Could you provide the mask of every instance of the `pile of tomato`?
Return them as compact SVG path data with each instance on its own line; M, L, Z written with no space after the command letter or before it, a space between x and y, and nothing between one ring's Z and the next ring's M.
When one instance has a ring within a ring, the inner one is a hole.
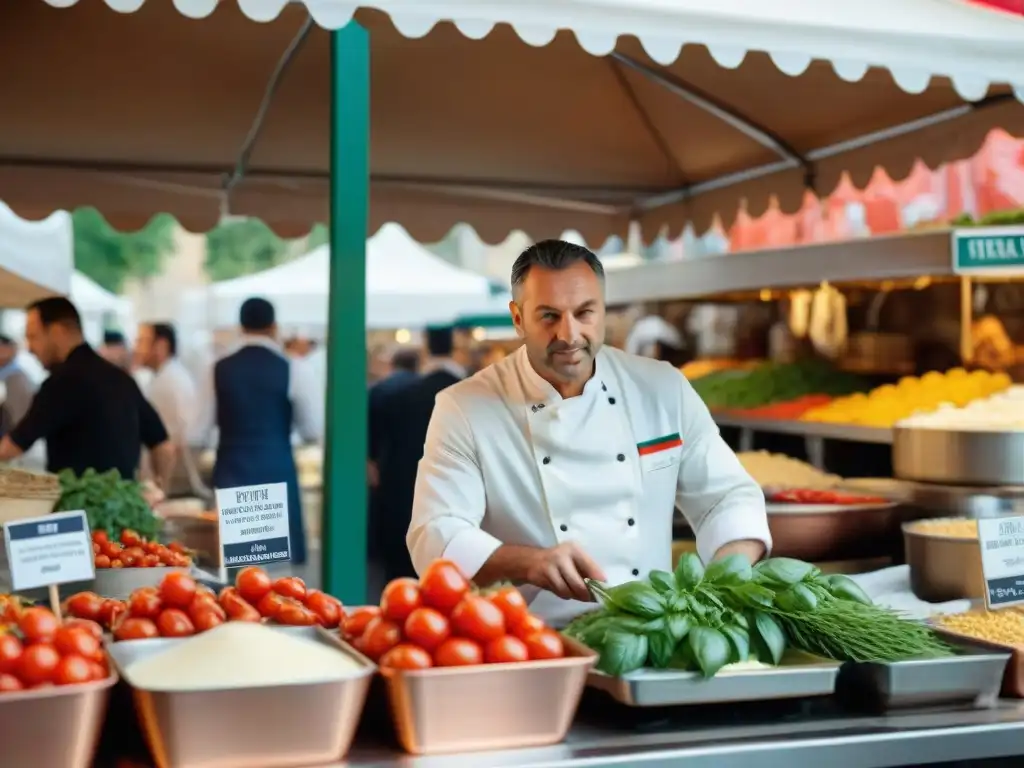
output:
M399 669L419 669L499 663L510 663L562 658L565 652L561 636L529 612L522 594L515 587L504 587L488 592L475 592L468 580L452 562L438 560L431 564L418 581L404 578L392 581L383 592L380 607L354 609L341 623L342 637L381 666Z
M318 590L310 589L298 577L286 577L274 581L261 568L251 567L238 572L234 586L225 587L219 594L182 572L168 573L157 587L144 587L134 590L127 601L105 599L91 592L78 593L67 600L66 609L72 616L95 621L112 632L117 641L161 637L185 637L209 630L227 621L259 622L266 620L289 625L336 628L345 616L341 601Z
M105 530L92 531L92 546L94 557L94 565L96 569L149 567L190 567L192 559L185 547L176 541L167 546L155 541L147 540L134 531L125 528L121 533L118 541L111 541Z
M102 628L95 622L72 618L62 623L48 608L33 606L19 610L16 622L0 625L0 694L29 689L80 684L106 679L109 675L107 660L102 644Z

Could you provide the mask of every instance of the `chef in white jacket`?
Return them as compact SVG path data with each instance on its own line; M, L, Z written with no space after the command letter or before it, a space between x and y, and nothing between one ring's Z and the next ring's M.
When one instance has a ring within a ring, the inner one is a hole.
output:
M512 270L512 317L524 345L512 355L438 394L418 472L408 544L413 563L420 573L435 558L452 560L480 586L506 580L520 585L536 614L558 626L589 607L585 577L616 584L646 575L652 568L671 570L673 508L679 505L696 534L698 551L705 561L737 552L758 561L771 546L763 494L721 437L705 405L678 370L665 363L603 347L605 317L603 268L595 255L582 246L549 239L529 247L517 260Z

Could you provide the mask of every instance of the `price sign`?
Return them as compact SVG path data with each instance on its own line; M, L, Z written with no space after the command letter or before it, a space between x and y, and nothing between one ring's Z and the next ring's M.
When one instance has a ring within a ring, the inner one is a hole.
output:
M4 539L12 583L15 590L23 590L94 579L93 556L87 519L83 510L48 515L7 524L4 529Z
M290 561L290 541L287 485L283 483L216 489L222 559L222 566L226 568L276 563Z
M977 521L983 574L986 585L986 604L990 609L1002 608L1024 603L1024 517L981 518Z

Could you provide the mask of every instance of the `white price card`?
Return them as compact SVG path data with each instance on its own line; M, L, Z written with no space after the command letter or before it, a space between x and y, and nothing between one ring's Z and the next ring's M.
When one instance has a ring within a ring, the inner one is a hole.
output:
M986 585L986 605L993 609L1002 608L1024 603L1024 517L981 518L977 522L983 574Z
M284 562L291 559L287 485L283 483L216 489L223 568Z
M15 590L24 590L94 579L93 554L88 523L84 511L71 511L8 523L4 528L4 539L12 583Z

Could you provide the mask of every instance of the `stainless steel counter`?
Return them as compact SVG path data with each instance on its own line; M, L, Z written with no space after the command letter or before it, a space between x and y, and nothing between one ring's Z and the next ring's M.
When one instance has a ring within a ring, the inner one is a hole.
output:
M879 716L840 715L749 725L674 727L654 732L625 733L622 727L606 727L580 718L565 743L544 748L425 757L399 756L389 749L355 748L346 765L355 768L496 768L503 766L538 768L613 766L655 768L788 768L801 765L835 768L881 768L965 761L976 767L981 760L1016 758L1012 764L1020 765L1024 750L1024 703L1007 702L992 710L943 712Z

